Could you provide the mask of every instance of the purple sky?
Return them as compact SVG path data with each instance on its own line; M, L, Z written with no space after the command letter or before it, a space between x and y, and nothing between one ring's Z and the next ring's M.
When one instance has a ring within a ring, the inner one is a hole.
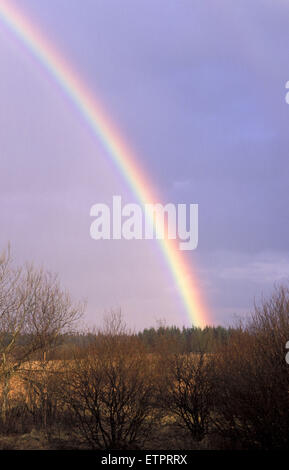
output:
M199 245L196 251L187 253L209 306L213 323L228 324L251 309L254 300L271 292L274 283L289 279L289 211L288 207L289 143L289 107L285 102L285 84L289 79L289 6L286 0L92 0L11 0L26 13L78 71L94 94L100 97L108 113L131 146L166 202L199 203ZM78 298L86 298L88 302L86 320L90 324L99 322L105 311L120 307L132 327L154 326L158 320L181 325L189 322L157 243L153 241L94 241L89 238L90 206L97 202L110 203L113 194L121 194L126 202L136 202L121 176L79 115L51 78L0 23L0 159L1 176L0 199L1 228L0 244L3 248L10 239L16 261L31 260L59 273L63 284Z

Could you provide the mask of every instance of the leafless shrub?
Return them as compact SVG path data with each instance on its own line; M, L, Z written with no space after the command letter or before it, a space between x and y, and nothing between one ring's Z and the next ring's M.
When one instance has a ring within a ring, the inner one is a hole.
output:
M230 441L230 447L260 448L269 449L287 448L289 443L289 367L285 360L285 344L289 337L289 290L285 287L278 287L270 299L264 300L260 306L255 306L255 310L247 324L240 327L231 338L228 345L218 353L215 384L217 404L216 425L220 433Z
M66 404L73 413L77 430L92 448L119 449L137 448L142 445L148 437L153 425L154 412L152 402L154 393L153 364L146 353L140 341L133 335L128 335L119 315L112 314L106 321L105 328L95 336L95 341L88 347L85 358L82 350L80 357L76 357L66 375Z
M191 438L195 441L202 441L208 432L211 420L211 416L213 397L212 370L212 361L202 353L198 354L168 354L165 364L163 362L163 381L158 383L161 385L159 397L161 406L164 410L166 414L173 416L176 420L178 426L184 430L189 431Z

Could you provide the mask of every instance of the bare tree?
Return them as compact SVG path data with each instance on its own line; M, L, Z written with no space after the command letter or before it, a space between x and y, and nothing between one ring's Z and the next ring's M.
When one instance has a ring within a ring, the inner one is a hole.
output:
M215 384L217 405L215 421L220 434L228 439L230 447L234 446L246 448L279 449L288 448L289 440L288 430L289 426L289 367L285 360L285 346L289 336L289 288L280 285L269 299L263 300L259 306L255 304L255 309L248 322L235 331L227 345L220 350L216 362L217 366Z
M37 269L30 265L26 265L22 267L15 267L11 257L9 247L2 255L0 261L0 380L2 380L2 397L1 410L2 420L5 424L6 418L10 382L13 375L20 370L22 364L32 358L36 353L47 351L55 345L58 337L70 329L81 316L83 311L83 305L74 305L68 293L62 290L57 277L41 269Z
M177 425L190 433L191 437L194 441L201 441L208 432L211 421L211 416L213 400L212 367L212 359L206 357L204 353L194 354L168 354L165 363L162 360L163 378L163 382L159 381L160 385L160 404L167 413L175 417Z
M92 448L121 449L138 447L147 439L152 428L154 413L152 403L154 393L153 370L153 364L146 353L142 344L136 336L128 334L121 320L120 315L113 314L105 321L105 328L95 336L94 340L87 350L85 356L81 353L73 362L66 375L66 401L67 405L73 413L76 429Z

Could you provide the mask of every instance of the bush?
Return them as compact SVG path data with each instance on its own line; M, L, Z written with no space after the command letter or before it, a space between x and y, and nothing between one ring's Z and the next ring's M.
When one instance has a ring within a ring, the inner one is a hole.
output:
M223 347L218 356L215 382L216 398L216 416L215 423L218 430L230 443L230 447L273 449L284 449L289 447L289 367L285 360L285 344L289 337L289 288L279 287L270 299L263 301L260 306L255 306L254 312L245 326L241 326L232 336L227 346Z
M87 348L85 357L83 357L83 349L75 358L72 365L67 370L65 383L66 397L66 405L72 412L76 431L83 437L92 448L111 449L131 449L143 446L151 431L154 421L154 413L152 402L154 394L153 365L139 339L134 336L128 335L119 327L115 329L117 320L115 316L112 320L112 329L96 336L94 343Z

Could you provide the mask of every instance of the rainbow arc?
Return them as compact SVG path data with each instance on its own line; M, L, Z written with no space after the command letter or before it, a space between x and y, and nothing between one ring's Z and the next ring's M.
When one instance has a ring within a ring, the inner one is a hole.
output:
M83 117L103 146L132 190L138 200L142 205L153 204L160 201L147 176L141 167L140 163L126 144L98 101L91 93L76 71L67 63L55 46L49 43L33 22L32 24L20 9L16 8L11 0L0 0L0 20L37 59L63 90L78 111ZM184 253L179 250L176 240L163 239L158 242L175 282L190 320L196 326L204 326L210 323L207 311L195 276Z

